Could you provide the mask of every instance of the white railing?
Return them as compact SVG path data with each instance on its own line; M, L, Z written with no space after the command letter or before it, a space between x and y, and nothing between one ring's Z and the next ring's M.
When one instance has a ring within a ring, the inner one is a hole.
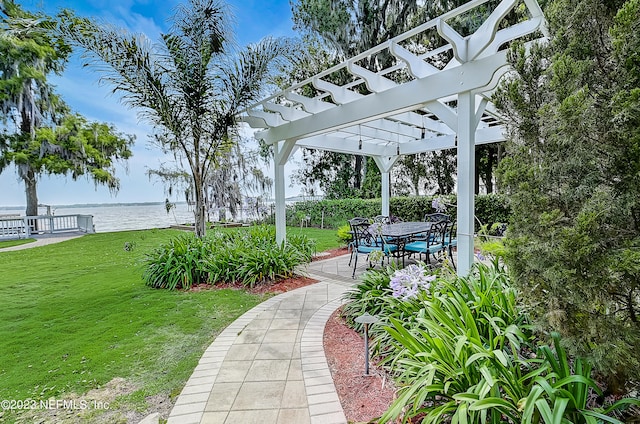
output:
M18 215L3 215L0 219L0 240L15 239L27 238L29 237L26 225L23 218Z
M46 234L52 234L68 232L75 232L94 233L93 215L41 215L39 216L23 216L25 217L14 216L0 217L0 240L27 238L33 235Z

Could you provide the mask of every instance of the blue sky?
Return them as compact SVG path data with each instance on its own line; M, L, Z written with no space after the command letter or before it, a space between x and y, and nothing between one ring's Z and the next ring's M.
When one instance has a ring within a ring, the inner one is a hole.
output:
M137 119L136 112L120 104L117 96L110 94L110 87L98 85L99 74L94 71L81 67L78 60L72 60L61 77L53 77L50 81L57 87L57 91L73 109L91 120L113 123L121 133L135 134L137 138L132 157L128 162L128 171L121 166L117 166L117 174L121 182L121 188L117 195L111 195L106 187L95 187L92 181L82 179L74 182L71 178L56 176L52 177L44 176L40 179L38 187L39 203L55 205L90 203L148 202L163 201L167 197L161 182L149 181L145 173L148 168L156 168L165 159L159 151L148 144L149 127ZM33 11L39 10L51 14L62 8L72 9L79 15L96 17L136 32L143 32L153 41L157 41L159 33L168 30L168 20L179 0L17 0L25 9ZM235 16L236 28L235 33L237 42L242 45L255 42L266 36L293 36L290 5L288 0L227 0ZM0 206L25 206L24 185L11 166L0 175ZM287 180L287 196L299 194L299 187L290 187ZM289 172L293 166L288 164Z

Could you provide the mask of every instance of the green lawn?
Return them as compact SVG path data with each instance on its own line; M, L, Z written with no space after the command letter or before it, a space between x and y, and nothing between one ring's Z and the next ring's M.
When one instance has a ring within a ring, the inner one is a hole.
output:
M27 239L23 239L11 240L0 241L0 249L30 243L35 241L35 239L31 238Z
M340 242L337 236L337 230L329 229L310 228L288 227L287 230L287 234L304 234L311 238L316 240L316 250L319 252L344 246L343 242Z
M82 394L119 376L134 384L139 390L119 400L123 408L146 409L145 397L158 394L177 395L192 372L203 352L219 332L245 311L262 301L264 297L233 290L208 291L184 293L150 289L141 280L143 255L180 232L176 230L148 230L94 234L52 245L12 252L0 252L0 339L2 343L0 354L0 399L40 399L59 398L68 393ZM301 231L318 240L319 250L339 246L334 230L291 229L291 233ZM133 246L131 250L125 250L125 244Z

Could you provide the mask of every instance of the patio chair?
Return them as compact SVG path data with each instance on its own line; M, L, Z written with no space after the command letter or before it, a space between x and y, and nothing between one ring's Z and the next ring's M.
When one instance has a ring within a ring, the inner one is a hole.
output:
M442 213L434 213L430 214L425 214L423 218L423 222L439 222L443 221L447 222L451 221L450 215ZM422 233L424 234L416 234L413 239L415 241L422 241L426 239L429 235ZM433 238L431 241L434 242Z
M373 223L376 224L385 225L389 225L396 222L403 222L399 219L400 218L382 215L378 215L373 218ZM391 243L394 241L394 237L385 237L385 241Z
M355 217L348 221L350 226L351 240L348 244L348 251L350 254L350 260L348 265L351 266L351 261L352 263L355 248L356 244L355 235L352 225L359 225L365 223L371 224L371 220L369 218L359 217Z
M457 226L455 222L447 222L446 227L444 231L444 246L447 250L448 256L449 257L453 267L456 271L456 266L455 261L453 255L453 249L457 247Z
M389 216L382 215L378 215L373 218L373 222L375 223L386 224L391 224L391 220Z
M358 258L358 254L366 254L368 259L372 252L383 252L382 263L385 257L388 259L391 254L397 251L397 245L386 242L384 238L375 232L376 224L371 224L368 219L360 218L355 218L349 221L353 237L353 247L349 264L350 264L355 254L352 278L355 278L355 273L357 266ZM368 261L371 268L373 262Z
M444 244L445 232L447 225L447 221L440 221L433 223L429 231L425 236L423 240L419 240L408 243L404 246L404 251L410 254L417 253L420 259L425 255L427 264L431 266L431 256L436 260L435 255L440 253L446 249Z
M425 214L423 218L424 223L425 222L432 222L447 221L451 221L451 216L443 213L433 213L431 214Z

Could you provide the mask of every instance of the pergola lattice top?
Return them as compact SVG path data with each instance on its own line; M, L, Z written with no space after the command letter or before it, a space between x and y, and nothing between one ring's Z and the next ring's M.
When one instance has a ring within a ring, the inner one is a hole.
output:
M266 99L247 109L242 119L254 128L266 128L255 135L270 144L285 140L295 140L295 146L378 157L391 158L403 155L455 147L457 128L456 108L458 93L471 91L478 96L476 145L504 140L500 117L488 100L490 93L507 70L506 45L511 41L539 31L544 32L544 16L535 0L503 0L472 35L463 36L453 28L456 20L487 6L488 0L475 0L447 13ZM506 26L505 18L517 5L526 10L517 24ZM387 65L378 71L370 71L366 63L379 66L383 62ZM438 46L428 50L420 40L426 37L431 40L430 45ZM316 92L313 98L302 93ZM342 84L335 83L340 79L348 81ZM343 78L333 78L340 73Z

